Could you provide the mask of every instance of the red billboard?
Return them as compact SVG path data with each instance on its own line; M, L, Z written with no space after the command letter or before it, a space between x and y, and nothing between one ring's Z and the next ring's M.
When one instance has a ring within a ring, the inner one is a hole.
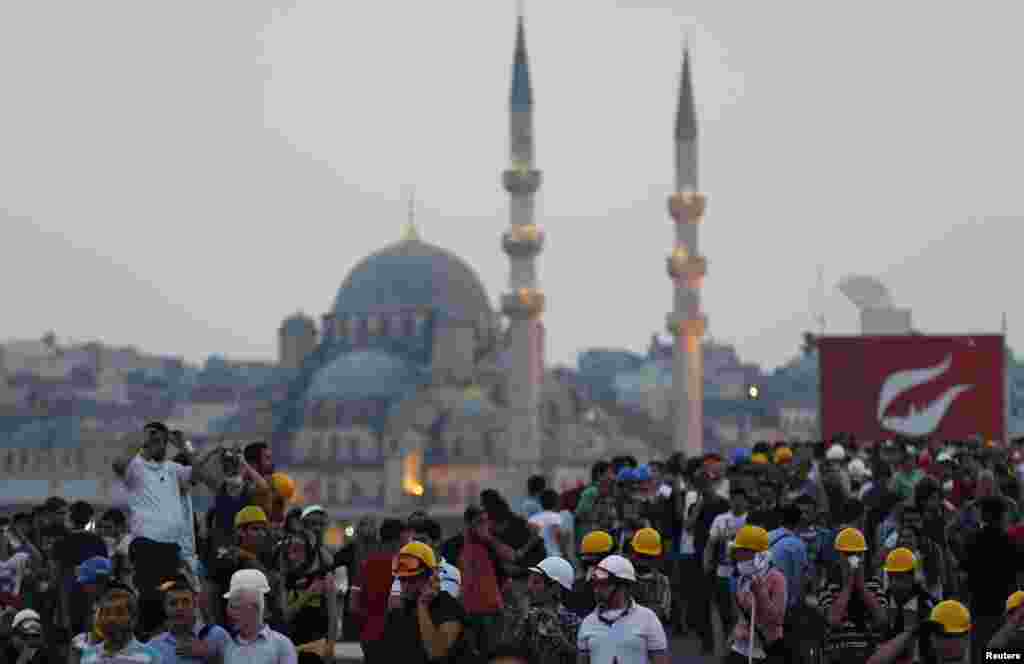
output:
M826 440L837 435L850 434L861 440L888 440L898 436L958 439L980 436L987 440L1001 440L1004 434L1005 364L1004 338L998 335L971 336L903 336L823 337L818 339L820 378L820 412L822 433Z

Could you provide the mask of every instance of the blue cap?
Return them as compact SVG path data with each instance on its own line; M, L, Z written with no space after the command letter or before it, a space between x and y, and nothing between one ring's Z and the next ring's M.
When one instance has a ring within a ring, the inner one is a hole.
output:
M732 457L731 461L732 465L737 465L743 462L750 460L752 453L750 449L746 448L737 448L732 451Z
M106 557L95 556L85 561L76 568L76 579L79 584L88 585L95 584L101 576L111 577L112 573L112 562Z
M642 482L652 480L652 475L649 466L646 464L640 466L634 470L634 480Z

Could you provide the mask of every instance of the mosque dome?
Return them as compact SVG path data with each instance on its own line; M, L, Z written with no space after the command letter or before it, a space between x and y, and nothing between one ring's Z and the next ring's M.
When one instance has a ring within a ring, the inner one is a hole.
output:
M417 368L399 356L377 350L361 350L342 354L315 373L307 394L307 401L339 401L397 397L405 394L426 380Z
M333 310L336 317L359 316L374 312L412 308L431 307L446 317L462 321L478 322L485 317L492 317L491 307L485 288L474 270L454 254L421 240L411 227L403 239L368 256L353 268L339 289Z

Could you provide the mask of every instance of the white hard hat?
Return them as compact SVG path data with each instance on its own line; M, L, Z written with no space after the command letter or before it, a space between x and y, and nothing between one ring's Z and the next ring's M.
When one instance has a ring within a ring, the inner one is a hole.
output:
M851 476L861 479L871 477L872 474L863 460L859 458L855 458L848 464L847 469Z
M303 509L301 513L300 520L303 520L310 515L316 513L322 513L326 514L325 510L322 506L318 505L313 505L307 507Z
M846 450L840 445L833 445L826 451L826 460L833 461L843 461L846 457Z
M574 570L571 564L563 558L555 556L551 556L546 558L536 566L529 568L529 571L538 573L556 582L568 591L572 590L575 574Z
M237 591L246 590L258 592L266 594L271 590L266 576L261 571L252 569L244 569L236 572L231 576L230 583L230 588L228 593L224 594L223 598L231 598Z
M619 580L623 580L632 582L636 582L636 573L633 564L627 559L620 555L614 554L604 558L595 568L593 572L594 577L598 579L605 578L609 576L613 577Z
M41 630L41 618L38 612L31 609L24 609L15 614L11 626L13 630L23 629L28 631ZM34 622L34 628L30 627Z

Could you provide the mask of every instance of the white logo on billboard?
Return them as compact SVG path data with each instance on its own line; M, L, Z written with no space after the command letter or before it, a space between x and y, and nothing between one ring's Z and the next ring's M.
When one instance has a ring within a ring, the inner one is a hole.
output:
M912 404L906 416L885 416L885 411L897 398L909 390L940 378L949 370L952 364L952 355L948 355L943 362L935 366L894 372L887 377L882 386L880 394L877 417L882 427L889 431L910 436L926 436L932 434L937 428L957 397L974 387L973 385L957 385L947 390L920 410Z

